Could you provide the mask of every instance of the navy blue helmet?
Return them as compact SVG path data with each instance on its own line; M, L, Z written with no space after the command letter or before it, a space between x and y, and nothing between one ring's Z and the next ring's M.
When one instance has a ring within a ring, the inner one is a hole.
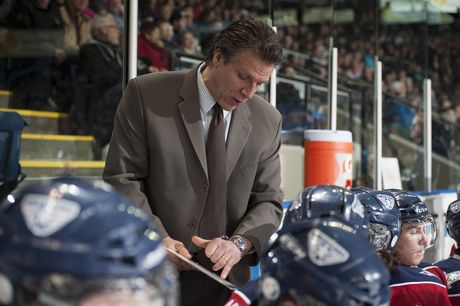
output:
M417 196L408 192L402 190L394 189L389 189L388 191L392 192L395 197L397 204L401 214L401 223L424 223L425 225L423 230L425 236L427 240L427 248L434 246L435 242L436 242L437 232L435 221L431 214L429 213L427 205Z
M360 187L358 188L353 188L352 192L356 194L366 209L368 214L369 222L368 228L369 230L369 239L378 251L391 248L395 245L400 232L400 213L395 198L391 192L383 191L371 190L367 188Z
M0 219L0 305L39 305L43 306L70 305L97 305L101 304L124 305L152 305L155 301L161 305L177 305L178 292L176 273L173 266L166 260L164 248L161 243L161 238L147 215L102 181L84 181L76 178L66 177L27 185L15 195L9 195L1 207Z
M460 200L458 199L449 204L449 205L446 216L446 226L449 236L453 238L459 245L460 241Z
M320 217L293 224L286 225L279 231L275 233L270 246L262 255L261 264L262 275L258 283L258 297L259 305L266 306L281 305L285 302L293 302L296 306L319 305L339 306L378 305L388 305L390 296L389 284L389 275L382 261L376 253L374 248L364 236L354 234L354 228L340 217L336 216Z
M339 215L352 224L356 230L367 235L367 228L368 218L364 207L358 198L349 190L342 187L331 185L318 185L305 188L292 203L285 214L283 224L290 224L300 222L306 219L332 215Z

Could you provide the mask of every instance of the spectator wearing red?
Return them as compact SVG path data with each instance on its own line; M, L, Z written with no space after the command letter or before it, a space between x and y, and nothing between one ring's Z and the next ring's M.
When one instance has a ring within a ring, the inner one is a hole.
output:
M141 25L140 30L140 35L138 39L138 53L139 57L146 59L150 65L149 70L152 72L163 71L168 70L169 64L169 59L168 52L163 43L161 39L160 31L158 23L151 21L146 21Z

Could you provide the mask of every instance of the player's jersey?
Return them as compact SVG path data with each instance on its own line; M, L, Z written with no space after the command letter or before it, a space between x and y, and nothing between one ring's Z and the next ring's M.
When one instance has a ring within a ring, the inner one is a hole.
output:
M225 306L242 306L255 305L258 303L256 302L257 296L257 280L253 280L255 281L251 281L242 287L238 290L233 291L233 292L229 299L224 305Z
M397 266L391 274L390 286L391 292L391 297L390 306L446 306L450 305L446 287L438 277L429 272L417 267Z
M433 264L425 263L423 262L417 266L420 268L421 268L425 271L427 271L433 274L439 278L447 288L448 286L446 275L443 270L439 267Z
M452 305L460 305L460 255L455 253L454 255L444 260L435 263L435 265L442 269L446 275L447 281L448 295ZM460 251L455 251L457 253Z

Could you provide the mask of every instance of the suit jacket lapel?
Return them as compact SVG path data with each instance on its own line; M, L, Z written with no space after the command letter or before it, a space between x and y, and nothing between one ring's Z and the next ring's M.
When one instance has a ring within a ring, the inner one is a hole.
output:
M179 105L179 111L180 113L191 142L200 162L206 176L208 175L207 169L206 154L204 136L204 132L201 119L199 96L197 84L197 72L198 66L195 66L186 76L179 93L183 100Z
M246 143L252 128L252 126L249 120L250 112L248 107L246 103L251 103L251 101L248 101L240 106L232 112L232 116L231 123L226 146L227 150L226 163L227 181Z

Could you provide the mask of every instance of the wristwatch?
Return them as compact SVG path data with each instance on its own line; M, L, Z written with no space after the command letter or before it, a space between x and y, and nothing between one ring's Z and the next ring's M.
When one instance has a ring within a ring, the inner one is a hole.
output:
M241 253L241 257L245 256L247 254L248 250L248 245L247 241L243 238L239 236L234 236L229 239L237 246Z

